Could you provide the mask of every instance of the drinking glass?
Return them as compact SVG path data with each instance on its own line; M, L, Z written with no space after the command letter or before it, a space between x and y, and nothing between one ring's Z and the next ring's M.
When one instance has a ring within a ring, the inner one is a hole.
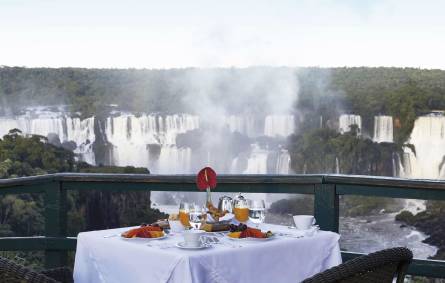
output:
M249 220L253 223L258 227L259 225L260 224L264 222L265 218L265 204L264 200L250 200L248 201L249 205Z
M245 222L248 220L249 214L249 208L248 204L247 199L241 196L239 196L235 199L234 204L233 212L235 217L239 222Z
M202 223L206 221L206 218L207 214L205 206L198 205L194 204L193 203L190 207L189 214L189 222L194 229L200 229Z
M179 212L179 219L181 223L184 227L190 227L189 218L190 204L186 202L182 202L180 203Z

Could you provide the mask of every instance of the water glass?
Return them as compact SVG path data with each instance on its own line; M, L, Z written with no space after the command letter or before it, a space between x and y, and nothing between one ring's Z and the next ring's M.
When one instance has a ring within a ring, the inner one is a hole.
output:
M258 227L259 225L260 224L264 222L265 218L265 211L266 209L264 200L250 200L248 201L249 205L249 220L253 223Z
M207 211L206 213L206 208L207 207L199 205L193 204L190 206L189 215L189 222L193 229L200 229L202 223L206 221Z

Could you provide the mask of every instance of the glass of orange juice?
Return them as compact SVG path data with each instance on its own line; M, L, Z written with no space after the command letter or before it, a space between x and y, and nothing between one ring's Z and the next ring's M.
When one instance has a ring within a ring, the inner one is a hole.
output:
M239 196L235 199L234 203L233 212L235 216L236 219L240 222L245 222L248 220L249 216L249 207L247 199L241 196Z
M189 217L190 209L190 204L186 202L182 202L180 203L179 212L179 219L182 225L186 227L190 227Z

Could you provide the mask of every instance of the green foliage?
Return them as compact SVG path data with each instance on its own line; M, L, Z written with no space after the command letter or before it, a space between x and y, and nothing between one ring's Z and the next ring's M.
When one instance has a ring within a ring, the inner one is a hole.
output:
M75 162L73 152L54 146L48 143L46 138L39 136L24 137L19 130L12 130L0 140L0 178L9 178L36 175L59 172L111 173L149 174L148 169L144 168L106 166L108 167L97 167L81 162ZM74 237L80 231L96 229L101 229L139 224L143 222L150 222L167 216L150 208L150 192L111 193L99 192L69 192L67 197L68 213L68 230ZM0 236L19 236L42 235L44 231L43 204L42 195L25 194L23 195L8 195L0 197Z
M392 160L393 154L401 151L401 148L394 144L382 143L375 143L368 139L358 138L354 127L351 132L341 134L334 130L327 128L320 128L322 129L309 130L304 133L290 136L288 143L289 151L292 157L291 162L291 166L294 171L298 173L336 173L336 157L338 160L340 174L382 175L393 176Z

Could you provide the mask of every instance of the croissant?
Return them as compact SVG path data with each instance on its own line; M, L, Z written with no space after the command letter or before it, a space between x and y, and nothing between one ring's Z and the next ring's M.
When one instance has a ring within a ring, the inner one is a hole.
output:
M228 213L228 211L227 210L223 211L221 211L217 208L210 202L207 202L207 206L208 212L212 217L215 221L219 221L219 218L222 217Z

